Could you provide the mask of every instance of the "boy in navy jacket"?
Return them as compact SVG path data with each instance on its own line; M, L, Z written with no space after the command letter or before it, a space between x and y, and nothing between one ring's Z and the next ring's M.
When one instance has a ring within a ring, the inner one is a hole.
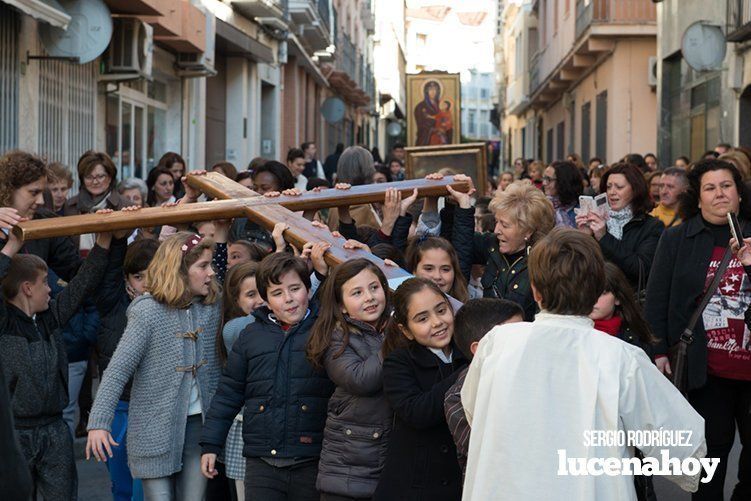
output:
M243 422L244 455L246 459L245 499L319 500L319 495L315 487L321 445L327 413L327 403L335 387L323 371L314 369L306 357L306 346L311 329L317 318L317 304L309 301L310 279L306 261L286 253L275 253L262 261L256 279L259 293L268 305L254 311L255 321L244 330L234 345L205 421L201 441L203 449L202 472L211 479L217 473L214 467L217 456L223 448L233 419L244 405Z

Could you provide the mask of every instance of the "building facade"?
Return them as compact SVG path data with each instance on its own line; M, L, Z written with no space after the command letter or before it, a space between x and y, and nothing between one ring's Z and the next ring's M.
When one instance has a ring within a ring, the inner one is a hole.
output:
M747 114L751 109L751 65L748 42L751 37L751 3L743 0L725 0L714 2L703 2L699 0L666 0L658 3L659 46L657 71L659 104L659 153L669 162L682 155L694 160L700 159L704 151L713 149L719 142L751 146L751 129L748 124ZM698 72L689 66L681 50L684 32L696 22L715 27L725 34L727 41L724 45L725 57L716 68Z
M376 88L373 70L373 37L375 33L375 18L371 0L362 1L340 0L333 0L332 4L335 12L335 28L336 50L333 61L321 65L329 81L330 87L327 96L339 99L345 104L344 118L338 122L327 124L327 151L332 153L337 143L348 145L357 144L371 146L376 142L377 105L375 92Z
M406 143L406 123L405 119L406 97L406 0L378 0L374 5L376 28L374 43L374 55L373 60L379 112L377 129L378 137L377 144L381 152L388 153L397 141Z
M577 152L586 160L596 156L606 162L613 162L630 152L651 153L656 149L656 83L647 78L657 50L656 43L657 28L655 7L651 0L537 0L511 2L504 8L502 26L505 43L502 88L498 105L504 138L504 165L509 166L516 157L541 159L546 162L564 158L570 153Z
M494 108L493 99L493 92L495 81L495 75L491 72L481 73L473 69L469 71L469 80L462 82L461 94L462 114L462 135L469 140L480 141L500 140L500 135L498 130L491 120L491 114Z
M494 69L494 35L496 31L496 0L455 0L438 3L430 0L408 0L407 5L407 37L407 73L419 73L423 71L443 71L460 74L462 103L461 134L465 139L486 140L496 140L500 137L497 129L491 122L491 113L493 109Z
M49 161L60 161L74 169L80 155L89 148L105 151L117 162L120 178L135 176L144 178L165 151L176 151L185 158L189 169L206 169L220 161L231 161L242 171L255 156L284 160L288 149L305 141L317 142L321 157L335 142L374 144L376 137L375 87L372 66L372 37L375 25L369 3L335 0L90 0L81 13L83 2L68 0L59 9L35 0L13 0L13 6L0 2L0 152L18 147L44 155ZM56 47L60 40L75 37L83 23L92 23L93 15L98 15L104 44L95 57L83 63ZM348 104L344 120L337 124L328 124L321 115L321 106L328 97L340 97Z

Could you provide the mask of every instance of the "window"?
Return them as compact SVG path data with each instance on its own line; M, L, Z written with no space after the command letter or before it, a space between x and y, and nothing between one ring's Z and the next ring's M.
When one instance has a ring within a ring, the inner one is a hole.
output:
M674 161L678 156L685 155L693 159L701 158L702 153L724 139L720 133L721 113L720 105L721 83L719 72L699 74L691 70L679 54L663 59L662 89L663 111L661 117L661 127L665 132L660 138L660 154L670 162Z
M0 45L0 154L6 151L17 148L18 144L18 126L19 58L18 51L19 29L20 24L18 15L14 9L3 3L0 7L0 40L4 40Z
M481 89L480 90L480 98L482 99L486 99L489 97L489 93L488 89L484 88L483 88Z
M581 151L582 159L586 165L589 161L591 152L590 139L591 129L590 131L591 109L591 103L587 102L582 105L581 112Z
M546 9L546 0L539 0L539 7L538 5L539 13L539 20L538 25L540 28L540 35L541 47L547 47L547 35L546 24L547 20Z
M528 40L529 46L528 57L530 58L538 52L538 48L540 44L539 35L537 28L529 28L528 35Z
M138 177L145 180L148 172L156 163L163 153L167 152L166 136L168 127L166 118L168 89L166 83L155 80L147 83L145 87L133 88L122 87L119 93L108 94L106 102L106 152L112 157L118 168L120 178Z
M546 160L547 164L552 163L553 159L554 147L553 140L554 134L553 127L547 131L546 152Z
M476 132L476 115L475 111L469 111L468 114L468 120L467 118L468 126L468 133L473 136Z
M605 162L607 161L607 91L604 91L596 96L596 141L595 150L596 156L600 158Z
M558 19L559 1L557 0L553 0L552 4L553 14L553 33L556 34L558 29Z
M523 66L524 60L522 36L518 34L515 39L515 49L514 53L515 61L514 59L515 73L515 77L517 78L521 77L523 70Z
M565 130L565 124L563 120L557 124L556 131L556 160L564 160L564 152Z
M572 153L576 151L575 139L576 123L576 106L575 99L572 99L569 106L567 110L567 115L569 119L569 136L567 146L567 154Z
M38 153L47 157L48 161L58 161L70 167L74 167L82 153L96 146L96 110L98 65L95 61L81 65L52 60L39 61L39 108Z

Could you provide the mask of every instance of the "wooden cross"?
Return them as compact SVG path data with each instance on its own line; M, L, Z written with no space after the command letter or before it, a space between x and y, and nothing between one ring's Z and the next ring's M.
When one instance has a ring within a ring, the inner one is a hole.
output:
M404 197L411 195L416 187L420 197L446 195L448 185L458 191L467 192L469 188L467 181L455 182L451 176L440 180L417 180L356 186L346 190L329 189L318 192L307 192L300 196L264 197L240 184L220 174L212 172L202 176L188 175L187 184L218 200L170 207L145 208L137 211L114 212L106 214L92 214L33 220L20 223L12 231L23 240L28 240L109 231L241 217L245 217L271 232L277 223L284 222L290 227L284 232L284 239L300 249L308 242L328 242L331 246L323 257L331 267L346 261L363 257L378 265L386 276L392 289L411 276L408 272L398 267L388 266L379 257L360 249L349 250L343 247L344 240L333 236L327 229L316 227L309 221L292 211L300 211L377 202L383 202L387 188L397 188Z

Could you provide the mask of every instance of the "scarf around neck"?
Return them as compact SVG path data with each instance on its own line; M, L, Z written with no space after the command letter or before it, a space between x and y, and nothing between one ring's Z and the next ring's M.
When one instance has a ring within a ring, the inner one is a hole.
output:
M622 240L623 229L626 224L633 219L633 213L630 205L618 211L610 210L609 213L609 217L607 221L607 230L612 236L618 240Z
M102 194L95 197L90 194L86 189L81 189L78 196L78 206L80 214L87 214L106 207L106 199L111 194L111 189Z
M617 314L609 319L605 319L595 320L594 324L594 328L598 330L614 336L617 336L620 332L621 327L622 323L622 318Z

